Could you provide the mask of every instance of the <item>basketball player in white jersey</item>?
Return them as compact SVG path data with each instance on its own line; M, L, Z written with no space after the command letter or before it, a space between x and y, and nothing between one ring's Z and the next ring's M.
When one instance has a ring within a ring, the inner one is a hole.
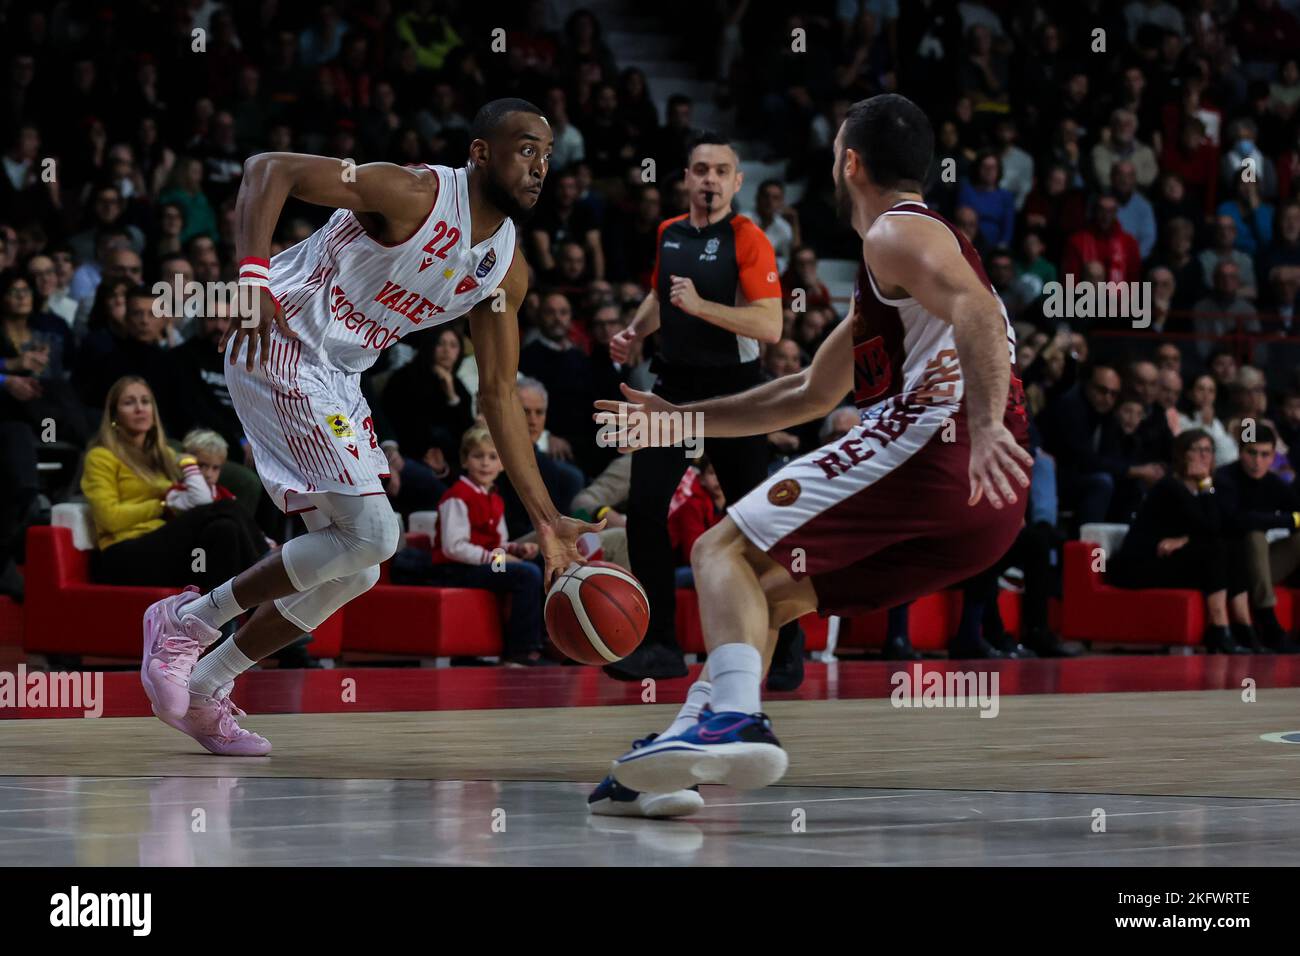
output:
M933 132L924 112L903 97L889 93L854 104L836 135L834 177L841 210L864 242L851 313L830 335L807 370L734 395L679 407L624 386L632 412L701 413L706 438L768 433L827 415L850 391L861 411L860 423L844 437L792 462L729 509L726 517L698 540L691 555L709 661L675 721L661 734L635 743L588 800L593 812L651 816L683 814L703 804L692 788L706 782L754 789L780 780L789 761L760 706L760 681L779 626L806 613L852 615L901 604L979 573L1003 555L1021 528L1031 467L1022 389L1014 372L1015 334L972 246L953 225L926 207L920 191L932 161ZM611 421L624 403L598 401L599 419Z
M270 751L269 741L240 727L229 694L237 675L319 624L378 580L380 564L395 552L401 532L382 485L387 470L358 376L400 338L469 314L480 381L479 404L509 474L536 528L546 563L546 583L578 558L576 537L599 528L558 514L541 480L516 388L518 341L517 311L528 289L528 267L517 247L514 219L524 219L539 199L552 148L552 131L539 109L521 99L487 103L473 121L469 162L462 168L377 163L356 167L332 158L285 153L263 153L247 160L236 208L241 284L255 286L253 316L233 326L222 345L230 354L227 382L265 488L284 512L301 514L309 531L204 596L192 588L154 604L145 614L142 681L158 717L217 754L262 755ZM318 232L267 261L276 221L288 196L337 209ZM225 624L249 608L257 609L236 637L197 660Z

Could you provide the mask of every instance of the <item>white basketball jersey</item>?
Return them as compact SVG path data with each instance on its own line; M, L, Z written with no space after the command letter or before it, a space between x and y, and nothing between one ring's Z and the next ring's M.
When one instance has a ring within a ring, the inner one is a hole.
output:
M270 263L270 288L284 309L289 327L299 335L305 356L340 371L358 373L372 366L383 349L391 347L407 334L456 319L495 291L510 267L516 249L515 226L508 217L491 237L472 247L467 169L428 165L440 183L436 202L422 226L404 242L388 245L369 236L351 210L339 209L312 236L275 256Z

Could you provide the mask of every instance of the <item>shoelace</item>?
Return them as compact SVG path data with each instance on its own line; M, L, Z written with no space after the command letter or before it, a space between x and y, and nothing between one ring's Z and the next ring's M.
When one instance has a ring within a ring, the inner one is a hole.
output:
M250 732L237 725L236 718L248 716L227 696L218 700L218 720L217 727L219 736L229 740L252 734Z
M162 644L162 652L169 656L162 661L162 669L166 678L174 683L182 686L187 683L202 651L202 647L188 636L167 637Z

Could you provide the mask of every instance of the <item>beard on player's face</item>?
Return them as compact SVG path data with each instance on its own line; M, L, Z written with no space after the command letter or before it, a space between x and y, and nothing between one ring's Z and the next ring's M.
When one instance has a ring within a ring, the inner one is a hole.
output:
M532 201L532 205L527 205L512 191L511 187L501 180L490 165L484 167L484 194L488 201L516 223L523 223L531 217L537 205L537 198L525 193Z

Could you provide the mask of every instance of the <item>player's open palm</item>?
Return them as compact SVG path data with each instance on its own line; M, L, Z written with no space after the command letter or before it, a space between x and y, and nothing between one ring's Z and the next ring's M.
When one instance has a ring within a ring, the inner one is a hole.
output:
M286 340L299 338L289 327L282 308L268 288L258 288L250 315L244 315L242 309L237 309L237 318L231 322L221 342L221 350L229 353L230 365L235 365L246 345L246 368L250 373L253 369L255 360L260 357L261 364L265 366L269 358L271 330L273 326Z
M971 448L969 470L971 485L969 504L973 506L983 497L995 508L999 509L1018 500L1017 489L1029 488L1033 459L1019 444L1005 425L998 423L988 429L971 430Z
M594 417L599 426L597 441L603 447L617 447L620 452L628 452L658 444L671 444L682 439L678 434L668 435L668 441L656 441L666 423L680 423L682 416L670 414L681 410L654 393L637 390L623 383L620 388L627 401L599 400L594 403L597 412Z
M577 540L582 534L599 532L606 526L603 520L595 524L562 515L553 523L538 529L538 543L545 562L545 586L548 590L556 578L570 565L585 563L577 548Z

